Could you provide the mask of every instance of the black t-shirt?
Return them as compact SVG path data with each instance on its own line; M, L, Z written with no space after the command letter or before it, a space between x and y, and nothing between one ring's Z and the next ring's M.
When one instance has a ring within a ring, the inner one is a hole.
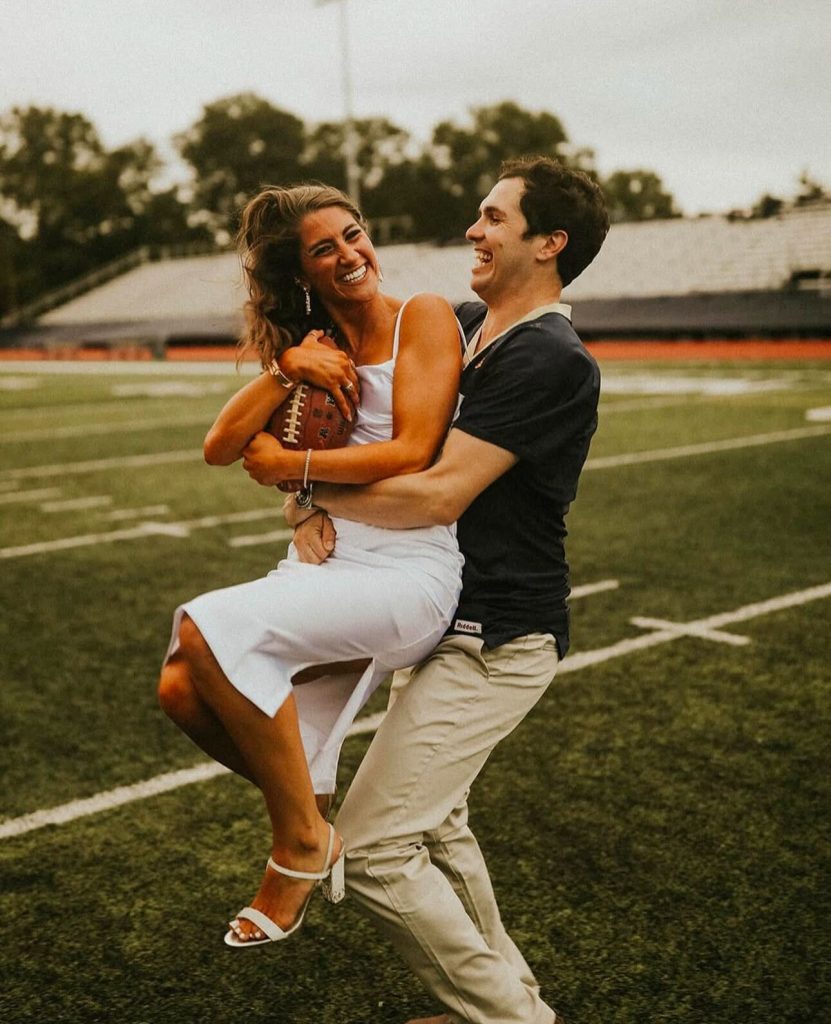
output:
M465 559L461 600L448 632L481 635L489 648L532 632L553 633L562 658L568 649L568 566L564 554L565 516L576 493L578 479L596 426L600 381L599 367L580 341L566 316L550 311L537 319L516 325L473 360L463 371L460 388L464 400L453 427L516 454L520 461L476 497L457 522L458 540ZM487 308L482 303L464 303L455 310L469 339L482 322Z

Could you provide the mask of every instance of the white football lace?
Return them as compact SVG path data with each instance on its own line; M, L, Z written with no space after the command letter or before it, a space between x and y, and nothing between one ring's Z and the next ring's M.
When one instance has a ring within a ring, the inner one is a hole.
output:
M300 385L289 395L287 415L283 425L282 441L287 444L295 444L299 442L300 421L308 389L307 385Z

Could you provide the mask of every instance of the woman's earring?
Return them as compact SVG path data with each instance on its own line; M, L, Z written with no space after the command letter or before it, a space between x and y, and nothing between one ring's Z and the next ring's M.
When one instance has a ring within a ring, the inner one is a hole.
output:
M384 275L379 265L378 274L378 276L377 274L379 284L382 284L384 280Z
M298 282L304 293L304 300L305 314L308 318L311 312L311 296L309 286Z

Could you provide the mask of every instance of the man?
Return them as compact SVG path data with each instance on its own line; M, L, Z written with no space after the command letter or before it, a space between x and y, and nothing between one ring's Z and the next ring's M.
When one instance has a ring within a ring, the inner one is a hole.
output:
M346 796L335 825L347 844L347 883L352 894L449 1013L430 1019L431 1024L560 1024L561 1018L542 1001L532 972L503 927L481 852L467 824L467 792L495 745L517 725L545 691L569 645L564 520L596 426L600 372L569 324L570 307L559 303L561 290L592 261L607 234L608 220L600 189L584 175L544 158L507 162L466 236L475 248L472 288L485 303L465 303L457 311L468 338L461 407L438 461L428 470L359 488L315 484L314 505L339 516L397 529L458 521L458 540L465 559L462 595L452 626L433 654L392 689L389 709ZM332 547L331 523L317 515L296 534L301 557L319 561Z

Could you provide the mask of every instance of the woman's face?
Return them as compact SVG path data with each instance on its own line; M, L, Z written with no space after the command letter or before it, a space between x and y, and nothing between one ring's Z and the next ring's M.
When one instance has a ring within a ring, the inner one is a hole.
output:
M368 300L377 294L379 270L377 256L368 235L348 210L338 206L331 206L307 214L299 224L299 233L301 280L311 288L325 304Z

